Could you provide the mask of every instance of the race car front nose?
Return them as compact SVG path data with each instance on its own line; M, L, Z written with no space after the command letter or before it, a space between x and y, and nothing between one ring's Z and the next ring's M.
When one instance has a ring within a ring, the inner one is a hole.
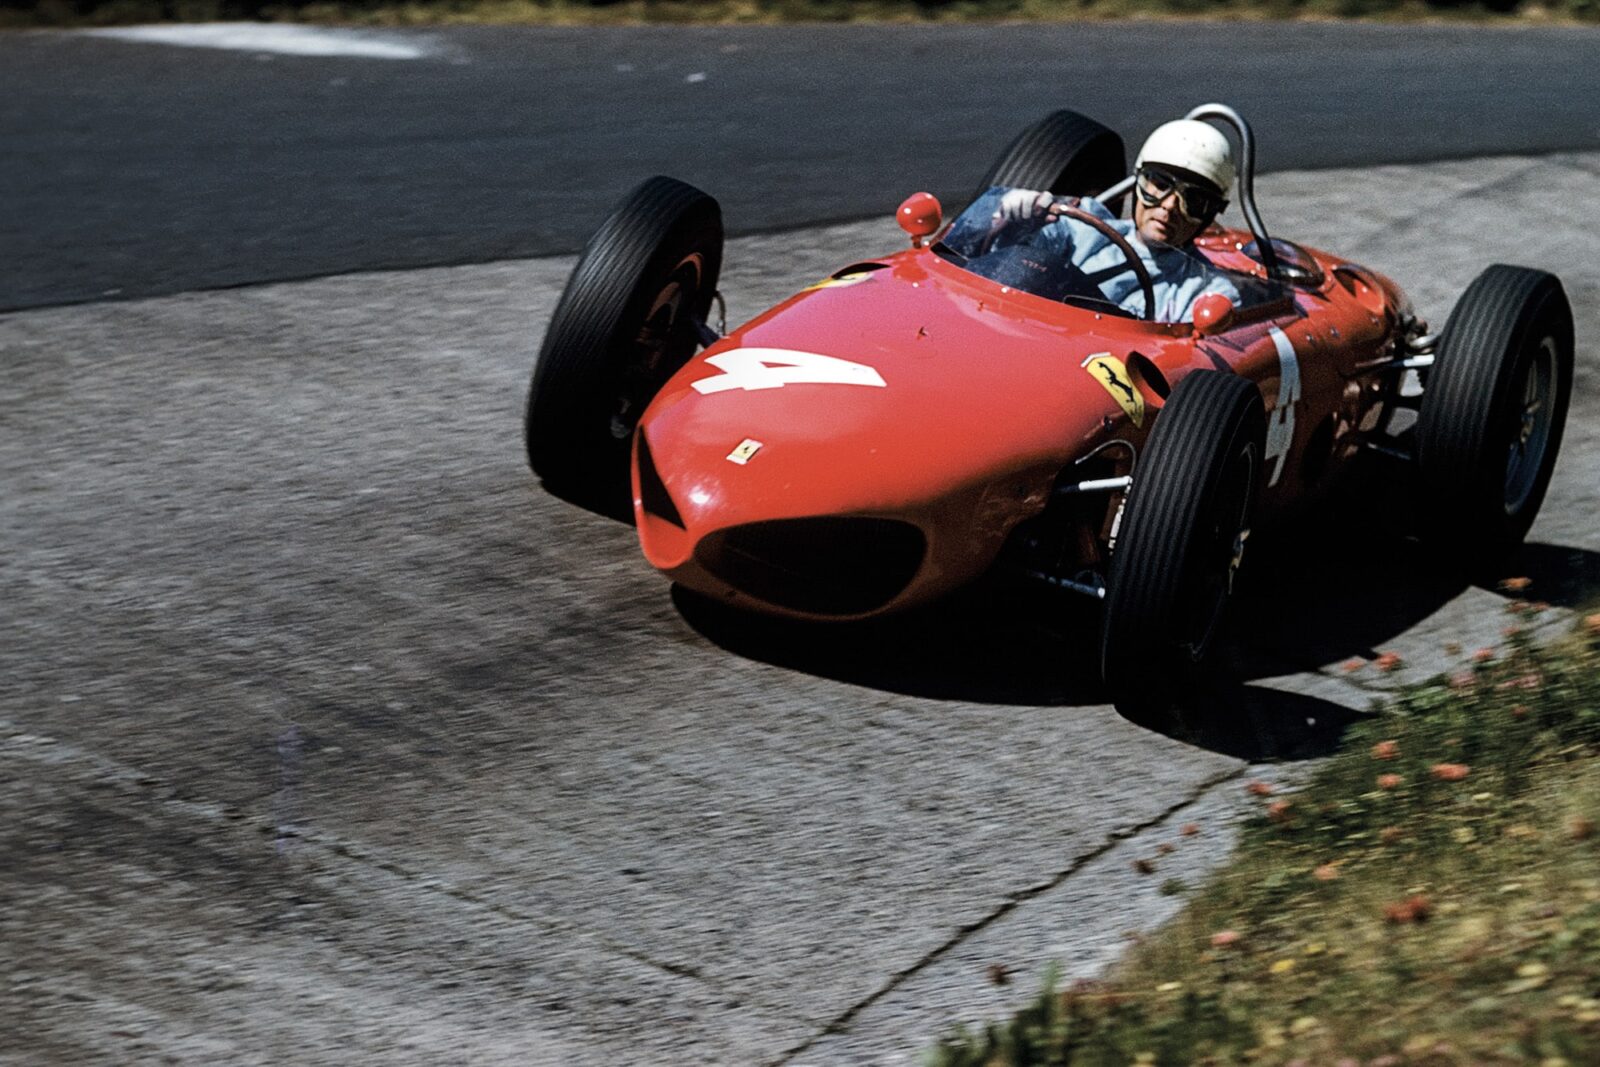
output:
M920 528L908 522L882 518L847 516L776 520L746 524L715 531L699 541L694 552L695 561L711 576L738 592L783 609L815 616L858 616L878 610L902 594L920 569L928 545Z
M757 518L720 508L712 500L697 500L693 489L679 506L660 474L645 433L638 436L636 471L636 517L643 551L653 565L702 592L735 594L783 611L818 617L851 617L872 613L891 603L911 584L925 561L929 544L920 526L894 518L848 515Z

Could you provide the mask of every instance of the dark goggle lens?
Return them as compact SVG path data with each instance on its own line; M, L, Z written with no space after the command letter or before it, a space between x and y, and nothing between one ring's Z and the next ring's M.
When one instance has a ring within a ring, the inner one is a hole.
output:
M1181 212L1192 220L1197 221L1210 217L1219 212L1226 202L1224 198L1207 189L1181 180L1166 171L1156 168L1143 168L1138 175L1137 186L1140 197L1147 206L1155 207L1167 196L1176 191Z

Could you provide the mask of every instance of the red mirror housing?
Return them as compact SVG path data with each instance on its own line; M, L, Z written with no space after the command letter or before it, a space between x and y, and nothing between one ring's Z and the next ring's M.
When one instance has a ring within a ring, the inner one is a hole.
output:
M1220 332L1230 324L1234 311L1234 305L1229 297L1221 293L1209 293L1198 298L1193 307L1193 322L1196 335L1204 336Z
M899 206L896 216L898 224L911 236L913 247L921 248L923 239L937 232L942 223L942 210L939 201L929 192L916 192L909 197Z

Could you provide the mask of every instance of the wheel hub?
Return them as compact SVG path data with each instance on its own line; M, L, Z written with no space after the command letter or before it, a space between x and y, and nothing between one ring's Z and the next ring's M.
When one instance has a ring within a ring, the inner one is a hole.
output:
M1554 338L1546 337L1541 340L1529 359L1525 371L1522 404L1517 412L1509 443L1505 470L1504 505L1507 515L1516 514L1529 500L1540 475L1554 417L1557 366Z
M1236 575L1242 563L1246 544L1251 532L1247 526L1239 530L1233 542L1227 573L1226 586L1228 593L1232 594Z

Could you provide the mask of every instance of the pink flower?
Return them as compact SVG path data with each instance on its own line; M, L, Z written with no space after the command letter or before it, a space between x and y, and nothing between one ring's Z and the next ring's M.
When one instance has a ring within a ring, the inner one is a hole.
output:
M1539 673L1531 673L1508 679L1496 684L1495 689L1502 691L1518 689L1523 690L1529 690L1538 689L1544 681Z
M1417 894L1402 901L1385 905L1384 910L1385 918L1392 923L1409 923L1426 921L1432 913L1432 903L1425 895Z

